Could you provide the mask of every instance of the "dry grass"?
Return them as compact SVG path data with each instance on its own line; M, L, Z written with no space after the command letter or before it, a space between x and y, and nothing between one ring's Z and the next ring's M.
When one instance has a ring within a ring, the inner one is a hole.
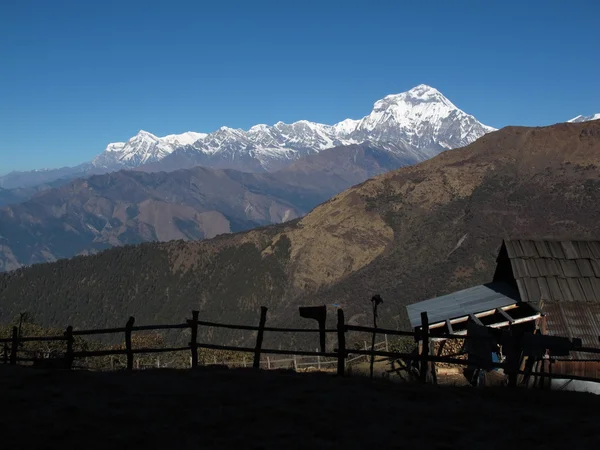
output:
M123 448L242 448L246 449L333 448L359 449L410 448L415 444L429 448L529 448L592 448L600 443L598 396L581 393L439 387L398 384L382 381L371 382L361 378L339 378L326 374L297 374L290 372L257 372L246 370L147 371L128 373L57 372L0 366L0 385L2 402L1 441L5 448L73 448L96 449Z

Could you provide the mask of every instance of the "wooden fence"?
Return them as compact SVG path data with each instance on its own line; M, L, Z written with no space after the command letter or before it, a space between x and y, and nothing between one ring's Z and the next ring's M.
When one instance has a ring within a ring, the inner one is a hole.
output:
M135 326L135 318L131 316L124 327L90 330L75 330L69 325L62 336L48 336L26 337L19 336L18 327L13 327L12 336L8 338L1 338L0 342L3 346L3 362L14 365L21 361L32 361L32 358L23 358L18 356L20 344L26 342L64 341L66 345L65 353L58 361L65 369L71 369L76 358L104 357L110 355L126 355L128 370L134 370L134 355L141 354L189 351L191 368L196 368L198 364L198 348L211 349L247 353L251 355L252 367L258 369L261 365L261 355L267 355L267 369L272 363L286 361L293 363L296 369L305 363L299 363L297 357L315 357L319 367L327 365L335 366L338 375L344 375L348 363L359 358L369 358L380 357L410 361L418 364L418 374L421 381L426 382L431 379L435 382L435 363L445 363L473 367L474 361L432 354L430 347L430 337L427 313L421 313L422 327L417 331L402 331L345 324L343 309L337 309L337 327L333 329L281 328L266 326L267 308L261 307L259 326L225 324L199 320L199 311L192 311L192 318L181 324ZM325 342L324 334L337 334L337 348L330 352L322 351L308 351L273 349L263 348L264 332L287 333L320 333L321 342ZM189 329L191 338L187 346L162 348L132 348L132 333L142 331L177 330ZM200 326L258 332L254 348L211 344L198 342L198 330ZM124 333L125 349L114 349L94 351L74 351L74 337ZM489 363L488 367L501 368L509 375L509 386L516 386L516 375L535 376L600 382L598 379L561 374L541 373L520 370L520 360L507 357L507 361L500 363ZM364 349L349 349L346 345L346 336L347 332L358 332L385 337L385 341ZM388 336L412 337L415 341L421 342L419 354L390 351L388 344ZM488 337L449 334L435 335L436 339L480 340ZM600 349L578 347L576 351L600 354ZM271 361L269 355L281 355L292 356L292 359ZM349 355L357 355L352 359ZM385 350L379 349L385 345Z

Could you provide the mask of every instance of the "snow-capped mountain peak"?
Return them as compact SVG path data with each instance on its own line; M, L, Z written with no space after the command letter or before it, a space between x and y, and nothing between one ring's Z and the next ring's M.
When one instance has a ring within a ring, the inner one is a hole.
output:
M423 83L403 93L390 95L376 101L370 114L360 119L346 119L334 125L328 125L302 120L289 124L280 121L271 126L264 124L255 125L247 131L223 126L209 134L189 132L178 135L168 135L160 138L142 129L126 142L110 143L105 152L92 161L96 167L111 168L131 168L139 165L158 161L179 149L186 154L186 162L196 151L202 164L214 164L220 167L231 167L242 169L249 166L254 170L257 165L264 170L275 170L290 161L306 155L342 145L370 142L388 150L406 156L407 160L421 161L446 149L467 145L493 129L480 123L472 116L459 109L438 90Z
M587 122L585 121L599 120L600 118L600 113L599 113L592 115L588 116L580 115L572 119L568 120L568 122L572 123Z
M165 136L160 139L164 142L177 146L182 146L191 145L198 140L206 137L208 135L205 133L201 133L189 131L181 134L173 134Z

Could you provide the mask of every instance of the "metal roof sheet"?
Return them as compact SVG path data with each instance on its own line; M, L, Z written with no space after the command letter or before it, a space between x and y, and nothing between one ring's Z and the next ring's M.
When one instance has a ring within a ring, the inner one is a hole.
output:
M430 324L473 314L480 312L491 310L518 303L518 293L505 283L489 283L489 284L477 286L427 300L407 306L407 310L412 328L421 326L421 312L427 312Z
M572 338L580 338L584 347L599 348L600 324L600 303L594 303L582 302L562 303L545 303L543 309L546 314L546 318L547 334L554 336L562 336ZM571 359L594 360L600 359L600 355L596 354L581 352L571 352L570 357L562 357L559 359Z

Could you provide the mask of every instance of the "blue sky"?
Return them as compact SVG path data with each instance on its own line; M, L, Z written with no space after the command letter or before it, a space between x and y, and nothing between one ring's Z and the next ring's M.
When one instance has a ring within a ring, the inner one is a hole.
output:
M246 128L258 123L290 122L301 119L331 123L368 114L376 100L388 94L401 92L421 83L435 86L459 107L490 126L552 124L578 115L600 112L600 28L597 24L600 8L597 1L355 1L212 1L6 0L0 6L0 172L77 164L91 159L110 142L125 140L141 129L160 135L190 131L210 132L223 125Z

